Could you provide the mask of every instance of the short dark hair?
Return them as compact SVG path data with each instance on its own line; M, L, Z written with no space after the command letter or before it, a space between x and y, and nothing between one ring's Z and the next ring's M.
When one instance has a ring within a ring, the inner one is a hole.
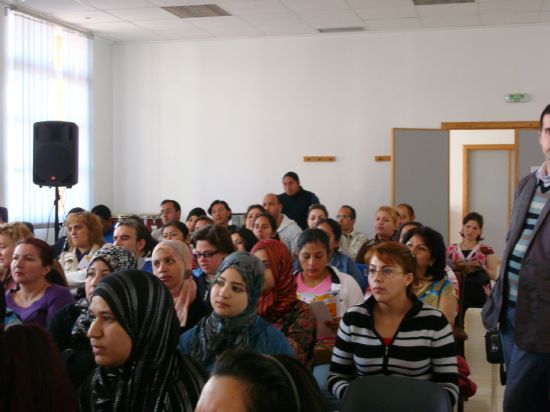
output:
M8 223L9 219L8 209L5 207L0 207L0 222L7 223Z
M217 199L212 202L208 209L208 214L212 215L212 210L214 206L220 204L224 206L224 208L230 212L230 218L231 216L231 209L226 201Z
M29 237L31 238L24 239L18 242L17 245L24 244L33 246L38 249L41 262L43 266L50 266L51 270L46 275L46 280L50 283L54 283L63 286L68 286L66 279L63 273L59 273L55 268L55 258L53 250L46 242L40 239L33 237Z
M543 119L545 115L550 115L550 104L548 104L543 111L540 117L540 128L541 132L543 128Z
M328 218L326 219L322 219L317 223L316 228L319 228L320 225L325 223L329 225L335 237L335 241L337 242L341 239L342 231L341 227L334 219Z
M442 235L437 231L427 226L419 226L407 232L404 239L405 244L413 237L417 235L421 237L428 248L434 261L434 263L427 268L426 275L433 278L434 282L444 278L446 274L445 270L446 262L446 246Z
M189 230L185 224L179 221L174 220L168 222L161 227L161 233L167 227L176 227L182 234L185 240L186 239L187 239L189 235Z
M325 247L328 255L330 255L329 237L323 230L316 228L311 229L307 229L302 232L298 239L297 244L297 248L299 253L305 245L309 243L318 243Z
M175 200L170 199L166 199L162 201L160 205L162 206L167 203L172 203L176 211L180 212L181 211L181 207L179 203Z
M216 248L220 252L224 253L229 254L235 251L233 243L231 237L230 232L225 228L221 226L217 225L209 224L200 229L193 234L192 239L192 245L196 247L197 242L201 240L206 241Z
M247 349L231 349L224 352L218 359L213 367L212 376L232 377L244 384L248 389L244 392L248 395L245 403L247 411L277 412L281 411L292 412L304 411L321 412L328 411L319 387L311 372L295 358L285 355L278 355L272 356L263 354Z
M409 204L405 203L401 203L397 205L397 208L402 207L406 208L410 216L416 215L415 214L413 207Z
M299 177L296 172L290 171L283 176L283 181L284 179L284 178L289 177L296 181L298 183L300 183L300 181Z
M192 209L191 209L188 214L186 218L186 221L190 219L191 217L196 216L198 219L198 217L206 215L206 211L202 208L200 207L196 207Z
M470 221L474 221L478 223L480 229L483 229L484 221L483 216L480 214L476 212L471 212L464 216L464 217L462 221L462 225L464 225ZM483 237L479 234L476 240L479 241L483 240ZM464 236L462 230L459 232L462 237Z
M404 227L409 226L413 226L414 228L423 226L423 224L417 221L410 221L400 225L398 230L399 238L401 238L401 234L403 230Z
M251 210L256 209L262 210L261 211L262 213L266 213L267 212L263 206L259 204L253 204L249 206L248 206L247 210L244 216L246 220L247 215L249 214ZM279 198L278 201L280 202Z
M138 216L131 216L126 218L121 219L116 225L116 227L125 226L133 228L136 232L137 241L145 240L145 245L141 256L146 256L153 250L156 243L150 234L147 228Z
M111 210L106 206L102 204L94 206L91 210L91 214L92 213L98 216L104 220L110 220L112 216Z
M254 246L258 242L257 238L252 231L243 226L239 228L233 225L228 228L231 235L232 234L237 234L243 238L244 242L245 251L250 252Z
M343 205L339 208L346 208L350 210L350 218L354 220L356 219L356 211L352 206L348 205Z
M272 215L267 212L262 212L256 217L255 221L261 217L263 217L267 218L269 222L271 227L272 227L273 233L277 233L277 227L278 229L277 223Z
M326 208L323 204L316 203L309 206L307 215L309 216L310 212L313 210L322 210L327 217L328 219L329 214L327 209ZM280 203L280 200L279 201Z

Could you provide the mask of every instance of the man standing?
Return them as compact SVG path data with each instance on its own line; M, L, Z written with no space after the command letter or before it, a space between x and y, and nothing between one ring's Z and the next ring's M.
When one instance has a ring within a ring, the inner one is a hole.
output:
M354 230L354 225L356 221L356 210L352 207L348 205L342 205L336 216L336 219L342 230L342 235L340 241L340 251L355 260L360 247L369 239L367 235L363 233Z
M304 231L307 227L307 218L309 207L313 204L319 204L320 202L317 196L313 193L302 188L300 182L298 175L294 172L287 172L283 178L284 193L283 193L278 196L279 200L282 205L282 212L291 219L295 221Z
M521 180L517 188L507 241L498 279L492 293L484 307L482 314L485 327L490 330L499 325L504 357L507 373L504 406L504 412L521 411L550 411L549 389L550 385L550 189L550 104L541 114L539 140L545 159L540 168Z
M175 200L170 199L166 199L161 202L160 207L160 213L163 225L171 221L180 221L181 215L181 207L179 203ZM162 241L162 228L157 228L151 232L151 236L157 241Z
M281 241L284 242L293 256L296 255L297 241L302 232L302 230L294 220L290 219L284 214L282 213L283 207L277 195L271 193L264 196L263 202L263 206L270 215L274 218L277 225L277 232Z

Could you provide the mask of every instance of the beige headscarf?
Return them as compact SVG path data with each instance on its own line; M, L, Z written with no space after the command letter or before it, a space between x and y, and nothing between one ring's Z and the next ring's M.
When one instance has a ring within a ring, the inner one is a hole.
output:
M158 249L166 248L173 252L175 257L182 262L183 266L181 269L181 282L178 287L179 291L175 297L171 290L178 319L181 327L185 327L187 320L189 307L196 297L197 289L196 283L192 277L191 266L192 268L192 254L189 247L179 240L163 240L154 248L153 255Z

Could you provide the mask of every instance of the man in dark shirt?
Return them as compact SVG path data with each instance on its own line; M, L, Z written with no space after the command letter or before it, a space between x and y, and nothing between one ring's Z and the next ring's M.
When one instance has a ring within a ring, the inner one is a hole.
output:
M313 193L302 188L300 182L298 175L294 172L287 172L283 178L284 193L278 195L279 200L283 206L282 213L297 223L304 231L307 227L307 217L309 206L320 203L318 197Z

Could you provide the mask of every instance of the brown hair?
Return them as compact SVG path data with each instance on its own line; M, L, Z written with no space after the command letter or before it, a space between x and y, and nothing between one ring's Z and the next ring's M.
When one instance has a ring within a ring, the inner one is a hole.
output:
M55 268L56 262L52 248L45 241L35 238L29 238L24 240L17 243L17 245L25 244L34 246L39 252L40 259L42 263L42 266L50 266L51 270L46 275L46 280L50 283L56 284L67 287L68 285L64 274L58 272Z
M14 243L16 243L20 241L28 238L33 237L32 233L29 229L24 223L18 222L11 222L13 223L0 224L0 235L6 235L11 238Z
M397 242L391 241L386 241L370 248L365 257L365 262L370 262L373 256L375 256L387 264L393 264L402 268L405 273L413 273L413 282L407 286L407 295L412 296L412 286L416 277L417 264L414 256L407 246Z
M65 226L68 230L69 225L75 221L84 224L88 228L89 234L89 238L90 246L95 246L93 245L102 246L104 243L103 232L101 222L99 216L93 213L89 212L80 212L78 213L69 213L65 221ZM66 237L69 245L71 249L75 246L72 243L71 236Z
M71 383L67 372L61 358L60 353L50 335L40 326L29 324L10 326L5 333L5 339L7 358L7 367L5 372L8 387L6 389L7 397L6 410L35 411L58 411L60 408L67 411L76 411L76 404ZM30 390L33 396L29 396Z

